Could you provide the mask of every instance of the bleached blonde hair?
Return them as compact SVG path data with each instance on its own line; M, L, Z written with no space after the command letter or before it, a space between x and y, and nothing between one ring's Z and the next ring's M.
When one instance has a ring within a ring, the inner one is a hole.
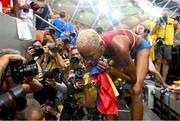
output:
M101 42L103 42L100 36L95 30L91 29L87 29L80 31L80 32L77 38L77 42L75 43L77 43L77 47L79 51L83 48L85 47L89 47L93 49L95 49L99 47Z

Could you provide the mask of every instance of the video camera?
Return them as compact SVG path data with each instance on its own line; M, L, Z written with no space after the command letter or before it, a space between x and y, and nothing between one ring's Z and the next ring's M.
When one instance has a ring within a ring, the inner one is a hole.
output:
M12 78L14 79L15 83L21 83L25 78L26 77L34 76L38 74L38 67L35 60L33 60L27 63L28 64L23 64L22 61L16 61L12 62L9 64L10 66Z
M11 118L12 115L13 117L13 112L14 114L17 109L19 111L25 108L27 101L26 103L26 99L23 95L23 90L22 85L19 84L17 85L8 92L5 93L0 95L0 118L3 119Z

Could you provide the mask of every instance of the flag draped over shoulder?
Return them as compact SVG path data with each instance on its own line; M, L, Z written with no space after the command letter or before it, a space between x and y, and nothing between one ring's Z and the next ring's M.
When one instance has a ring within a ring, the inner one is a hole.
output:
M118 103L116 97L117 96L119 95L117 90L108 74L105 72L101 72L95 75L91 75L91 77L93 80L97 85L97 102L96 100L98 110L101 114L110 115L116 115L118 112L118 106L119 108Z

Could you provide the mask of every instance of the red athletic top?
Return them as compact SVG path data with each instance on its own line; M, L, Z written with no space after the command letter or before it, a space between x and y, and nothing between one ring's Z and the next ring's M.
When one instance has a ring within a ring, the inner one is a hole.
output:
M118 29L120 30L115 30L108 32L104 32L106 33L101 34L101 36L103 40L108 47L111 47L111 42L114 36L119 35L125 35L129 38L131 45L130 43L130 48L132 48L134 46L135 42L135 38L133 34L129 31L128 30Z

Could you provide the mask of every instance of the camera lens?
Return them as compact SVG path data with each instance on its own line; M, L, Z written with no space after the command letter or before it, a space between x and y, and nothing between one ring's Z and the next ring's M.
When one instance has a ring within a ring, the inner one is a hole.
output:
M83 68L78 68L75 72L76 78L83 78L85 72Z
M38 74L38 67L35 61L34 60L30 61L27 65L23 65L21 61L15 61L11 63L10 64L11 72L12 76L16 83L19 83L23 81L24 79L24 77L34 76Z
M78 66L79 64L79 59L76 57L72 57L70 60L70 65L73 66Z
M17 110L21 110L25 108L26 104L26 100L24 96L22 94L23 90L22 85L18 84L20 85L17 85L8 92L5 93L0 95L0 118L3 117L7 118L7 114L8 115L15 112Z

